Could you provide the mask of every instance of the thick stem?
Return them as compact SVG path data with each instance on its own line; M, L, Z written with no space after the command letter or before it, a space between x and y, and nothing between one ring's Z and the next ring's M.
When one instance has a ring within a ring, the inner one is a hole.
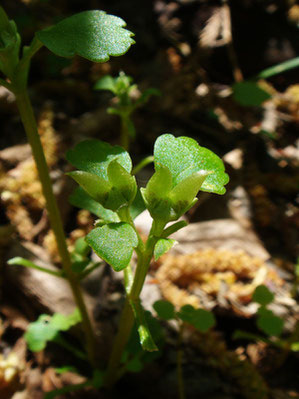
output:
M130 336L134 323L134 317L133 313L128 296L127 295L125 302L118 327L118 331L114 341L113 347L110 356L108 364L106 377L105 382L106 387L111 387L118 378L118 370L123 352L126 345Z
M118 370L122 354L130 336L134 323L134 317L130 301L134 301L138 300L143 286L156 243L166 224L157 226L154 220L149 237L146 244L145 249L142 243L139 244L136 250L138 257L137 265L131 289L126 298L124 308L120 320L118 332L116 336L108 364L105 385L109 387L119 378Z
M47 209L51 226L55 235L58 249L61 259L62 266L66 277L69 282L76 304L79 309L81 316L86 339L86 347L90 362L94 365L94 336L92 327L86 307L83 298L79 282L71 267L71 262L69 253L67 247L61 218L55 197L53 193L49 172L42 146L38 132L35 118L27 91L25 89L15 93L16 100L27 137L30 144L35 161L46 202Z

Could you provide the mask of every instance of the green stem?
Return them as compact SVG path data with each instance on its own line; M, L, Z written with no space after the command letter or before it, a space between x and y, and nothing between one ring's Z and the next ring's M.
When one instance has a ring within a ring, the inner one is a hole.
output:
M71 266L71 261L67 246L60 214L55 197L53 193L49 172L44 153L38 132L35 118L28 94L26 89L22 89L16 92L16 101L28 140L31 146L43 191L46 201L46 205L50 221L56 240L64 273L69 282L76 304L81 314L86 341L86 348L91 364L95 364L94 357L94 336L92 326L90 320L83 298L79 282L77 277L73 272Z
M7 262L9 265L18 265L29 268L32 268L42 272L47 273L54 276L58 277L63 278L63 272L59 271L60 272L55 271L39 266L28 260L20 257L16 257L11 259Z
M154 220L151 231L145 247L141 241L136 249L138 257L137 265L132 285L130 291L127 295L121 317L118 332L116 336L108 364L105 385L109 387L119 378L118 370L122 354L130 336L134 323L134 315L130 302L136 303L139 299L153 253L155 245L166 224L161 224L157 225Z
M132 175L134 175L136 174L146 166L154 161L154 156L148 156L142 160L134 167L132 171Z
M299 57L297 57L279 64L268 68L260 72L256 77L256 78L265 79L276 75L282 73L291 69L299 67Z
M18 88L22 88L25 92L26 90L29 70L32 57L36 54L43 45L43 43L39 41L35 36L29 47L24 47L24 54L22 58L19 62L14 72L14 82Z
M130 141L129 133L126 121L126 120L121 114L121 146L127 151L129 151Z
M108 387L112 386L114 382L118 379L118 370L123 351L127 343L131 333L134 323L134 317L133 313L128 296L127 295L119 324L118 332L115 338L111 354L109 359L105 381L105 385Z

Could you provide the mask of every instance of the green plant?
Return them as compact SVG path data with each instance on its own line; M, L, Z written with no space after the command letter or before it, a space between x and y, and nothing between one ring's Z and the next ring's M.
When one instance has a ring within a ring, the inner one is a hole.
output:
M81 316L86 339L86 346L90 362L95 365L94 335L89 317L80 288L78 275L73 269L72 260L68 251L59 210L53 192L48 169L40 139L38 134L36 122L27 90L27 81L32 58L43 45L59 56L68 58L75 55L79 55L95 62L106 62L110 56L118 56L124 54L133 43L132 33L124 29L125 23L122 19L109 15L102 11L86 11L63 20L56 25L37 32L30 46L24 46L21 56L21 40L14 21L9 20L4 10L0 6L0 70L5 78L0 78L0 84L14 93L16 97L16 101L24 128L33 153L46 201L47 209L52 229L55 235L63 269L63 274L68 280L72 290L74 298ZM22 259L19 263L33 268L31 263ZM17 263L18 259L14 259L11 263ZM46 271L44 267L38 270Z
M286 355L290 351L299 351L299 323L297 323L293 333L287 338L281 338L284 327L284 320L280 317L274 314L273 311L268 308L268 305L272 303L275 297L273 293L264 285L259 285L255 290L253 294L252 300L260 305L257 312L256 324L258 328L264 335L253 334L243 331L237 330L233 337L237 339L241 338L253 340L262 341L266 343L277 347L283 350ZM286 359L284 355L282 359Z
M225 193L224 185L229 181L221 159L211 151L198 145L196 141L187 137L175 137L170 134L161 135L156 141L154 149L155 172L145 188L138 189L132 169L131 157L123 148L94 140L86 140L67 153L67 159L79 170L68 173L81 186L72 197L72 203L93 211L100 219L84 241L80 240L72 254L68 252L59 211L53 193L47 166L37 130L36 123L27 91L27 80L31 58L44 45L57 55L64 57L71 57L77 54L96 62L104 62L112 55L122 55L133 43L131 32L123 29L124 21L101 11L88 11L68 18L51 27L37 33L30 46L25 48L20 59L20 39L13 21L9 21L4 11L0 7L0 68L7 80L1 78L0 83L15 94L21 117L34 156L46 199L49 218L55 234L63 268L61 272L54 275L66 278L70 283L79 312L78 317L55 315L51 318L44 315L31 326L27 334L27 340L32 349L41 349L49 339L66 346L61 333L81 319L86 337L86 347L89 361L95 370L92 378L85 384L99 387L102 382L102 373L96 367L93 331L80 289L79 280L99 265L90 261L86 243L117 272L123 270L126 295L126 300L105 377L105 385L109 386L128 369L138 369L138 361L125 353L135 322L142 350L150 352L158 351L157 342L152 333L150 318L143 308L140 299L140 295L152 257L158 258L176 243L167 237L187 224L177 220L195 204L198 190L221 194ZM146 207L153 219L151 231L147 240L143 242L133 222L134 217ZM10 260L10 262L52 273L47 269L20 258ZM134 250L137 256L137 265L134 273L130 263ZM80 389L81 385L67 390ZM42 332L42 338L35 332ZM74 354L74 347L68 347ZM168 222L176 222L168 227Z
M152 95L160 95L159 90L152 88L147 89L143 93L139 93L137 85L132 83L133 81L132 77L128 76L124 72L120 72L118 77L113 78L112 76L108 75L98 80L94 87L95 90L106 90L112 92L117 101L116 104L108 108L108 113L118 115L121 120L121 145L124 149L129 150L130 140L134 140L136 136L136 130L132 119L132 115L137 108L145 104Z
M131 173L132 163L129 155L123 148L95 140L88 140L78 144L73 150L68 151L67 158L72 165L80 170L68 173L85 190L83 206L86 207L88 195L92 204L98 201L104 211L93 230L86 236L86 241L100 257L113 267L115 271L124 271L124 279L126 294L126 299L118 331L109 361L105 385L110 385L120 376L119 366L123 352L129 338L135 320L142 348L147 351L156 351L157 347L149 330L143 308L139 298L152 257L158 258L172 247L175 242L167 237L187 224L179 221L166 228L168 222L177 220L194 205L197 200L196 196L199 190L222 194L226 193L224 186L228 181L228 177L224 170L224 166L220 158L208 149L199 146L195 140L187 137L175 137L166 133L156 140L154 148L154 159L155 171L145 188L138 189L135 178ZM135 198L140 196L140 192L146 208L153 218L152 227L147 241L144 243L138 233L134 224L132 214ZM137 267L134 275L130 263L134 249L137 256Z
M175 320L178 324L178 329L179 331L177 343L177 370L178 382L179 398L184 399L185 397L182 360L182 344L184 331L188 324L196 329L203 333L207 333L209 329L215 325L215 319L213 313L210 312L204 309L196 309L190 305L182 306L179 312L176 312L172 303L164 300L160 300L155 302L153 306L159 318L166 321Z

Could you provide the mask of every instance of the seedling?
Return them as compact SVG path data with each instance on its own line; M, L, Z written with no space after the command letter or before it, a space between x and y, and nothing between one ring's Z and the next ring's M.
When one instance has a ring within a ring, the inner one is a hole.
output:
M267 306L272 303L275 297L273 293L264 285L259 285L255 290L252 297L252 300L260 305L257 312L256 324L258 328L264 335L253 334L243 331L235 331L234 338L254 339L255 340L264 342L282 349L287 353L290 351L299 351L299 342L297 342L299 338L299 324L298 322L293 333L291 336L285 339L281 337L284 326L284 320L280 317L275 315Z
M108 108L108 113L118 115L121 120L121 145L124 149L129 150L130 141L134 140L136 136L136 130L132 120L132 116L136 109L146 103L152 95L160 95L159 90L152 88L147 89L143 93L139 93L137 85L133 83L132 77L128 76L124 72L120 72L119 76L115 78L109 75L103 77L95 84L94 88L97 90L107 90L114 94L116 100L116 104Z
M203 309L196 309L190 305L182 306L179 312L176 312L174 306L170 301L160 300L155 302L153 306L159 318L166 321L175 320L178 324L179 331L177 345L177 370L178 384L179 398L184 399L185 395L183 375L182 355L183 357L182 348L183 334L186 327L190 325L201 332L206 333L209 329L215 325L215 319L212 313Z
M63 20L56 25L37 32L30 46L24 46L21 56L21 39L14 21L10 21L1 6L0 8L0 70L5 77L0 79L0 83L15 94L17 104L27 137L32 149L44 195L46 199L46 204L51 225L55 236L64 274L70 284L76 304L81 315L86 339L86 345L90 363L95 364L94 336L89 317L83 299L79 283L79 277L73 269L72 261L67 248L61 217L53 192L48 169L37 128L36 122L27 90L27 82L31 59L43 45L59 56L68 58L78 55L95 62L106 62L110 56L118 56L124 54L134 42L132 38L132 33L124 28L125 22L119 18L98 10L86 11ZM34 267L29 261L25 264L23 259L20 263L30 267ZM38 268L42 271L48 271L43 268Z
M82 187L71 197L74 204L93 210L99 218L94 229L86 236L86 242L97 254L117 271L123 270L126 295L126 300L105 378L105 385L109 386L121 376L128 364L124 351L135 322L142 350L156 352L158 348L148 324L148 317L141 304L140 295L152 257L158 258L172 247L175 242L167 237L187 224L183 222L176 221L196 203L198 190L221 194L225 193L224 185L229 181L221 159L211 151L198 145L196 141L187 137L176 138L168 133L157 138L154 149L154 160L155 172L145 188L139 190L132 169L132 161L125 149L95 140L84 141L68 152L67 158L78 170L68 174ZM23 55L20 59L21 40L13 21L9 21L4 11L0 6L0 68L6 79L1 79L0 83L14 93L24 127L33 152L46 200L49 217L55 235L63 267L60 277L66 278L70 283L85 333L88 358L95 371L94 378L87 383L93 386L100 386L101 374L96 368L93 331L80 289L79 280L97 265L90 262L84 241L79 242L71 256L68 252L59 211L53 193L48 170L27 91L27 80L31 58L44 45L57 55L64 57L71 57L77 54L95 62L106 62L111 55L116 56L125 53L134 42L131 37L132 33L124 29L125 23L120 18L109 15L102 11L87 11L68 18L51 27L37 33L30 46L23 49ZM27 339L30 345L37 344L37 350L49 340L54 340L73 323L73 316L62 317L55 315L46 321L43 315L28 332ZM144 244L132 220L145 207L153 218L152 226L148 239ZM22 259L14 259L10 263L16 263L48 272L46 268L26 262ZM137 265L134 273L130 263L134 250L137 256ZM39 345L35 333L37 329L45 334ZM45 324L51 326L47 331ZM169 227L168 222L175 222Z
M175 242L167 237L187 224L179 221L169 227L165 227L170 221L175 222L196 203L198 190L225 194L224 186L228 181L228 177L224 170L224 166L220 158L209 150L198 145L196 141L187 137L175 137L170 134L164 134L156 140L154 148L154 158L155 172L144 188L139 189L132 173L132 164L130 156L123 148L95 140L88 140L78 144L73 150L68 151L67 158L72 165L80 170L68 173L81 187L86 194L76 197L77 206L83 197L83 208L88 204L100 203L101 207L97 209L97 215L101 217L96 226L86 237L86 241L99 256L112 266L115 271L124 271L124 280L126 292L126 300L120 322L119 329L112 352L106 377L106 385L110 385L118 378L120 361L135 320L142 349L153 352L158 349L149 329L140 299L140 295L152 257L158 258L172 247ZM146 208L152 216L153 221L147 242L143 242L134 224L132 214L136 215L134 201L141 195ZM130 264L134 250L137 256L137 263L135 275Z

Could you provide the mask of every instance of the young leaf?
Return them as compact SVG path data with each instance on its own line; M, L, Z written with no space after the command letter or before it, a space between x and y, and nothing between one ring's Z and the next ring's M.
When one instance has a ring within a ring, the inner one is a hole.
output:
M103 205L108 197L109 193L111 189L111 184L101 177L97 175L88 172L80 171L74 171L66 174L73 178L87 193L89 195L95 200Z
M136 323L140 341L141 347L142 345L143 350L151 352L155 351L159 351L153 339L147 323L147 322L144 309L141 303L140 299L139 299L135 301L130 301L131 306L133 311Z
M272 302L274 299L274 294L264 285L259 285L261 286L257 286L252 296L252 300L255 302L259 303L261 305L265 306Z
M187 322L191 324L193 324L193 323L195 316L195 308L191 305L184 305L177 314L177 315L182 321Z
M106 75L96 82L95 86L94 87L95 90L106 90L110 91L114 94L116 94L116 86L115 81L112 76L108 75Z
M97 216L103 220L107 223L116 223L120 221L118 215L114 212L110 210L106 209L100 204L89 196L86 192L82 187L77 187L74 191L69 198L69 202L74 206L80 208L85 209Z
M101 227L93 229L86 237L87 243L91 246L98 256L105 260L109 264L112 266L115 271L120 271L129 265L133 252L133 248L137 247L138 243L138 238L134 229L127 223L112 223Z
M124 54L135 42L131 37L133 33L123 28L126 24L121 18L107 14L104 11L94 10L79 13L63 20L56 25L35 33L39 40L51 51L57 55L68 58L77 55L94 62L104 62L109 60L110 56L119 56Z
M83 257L87 257L88 256L90 252L90 248L87 244L85 240L85 237L81 237L76 240L75 245L74 252L79 255Z
M164 134L157 139L155 143L154 150L155 167L157 171L161 166L168 167L171 173L173 180L172 185L175 186L181 181L196 172L203 171L209 173L201 186L200 190L221 194L225 193L224 185L228 183L229 179L227 174L224 171L224 167L223 163L219 157L211 151L203 147L199 146L197 142L191 138L187 137L180 137L176 138L170 134Z
M172 203L172 206L176 213L178 217L182 215L188 205L192 203L204 181L208 174L206 171L198 171L187 177L183 180L178 183L170 192L169 197Z
M161 319L168 320L175 319L175 309L172 303L168 301L163 300L159 300L154 303L153 307Z
M172 176L169 168L163 165L159 165L156 169L155 173L153 175L148 182L145 190L144 191L144 195L148 202L155 202L161 199L167 198L168 195L172 187Z
M107 171L109 180L112 186L116 188L118 192L120 192L127 201L128 202L132 202L135 197L137 190L137 186L135 177L128 173L125 168L123 168L116 160L109 163Z
M263 313L258 316L257 321L257 325L263 332L269 336L280 336L283 330L284 323L283 319L273 314L273 312L269 310L265 309Z
M202 332L206 332L212 327L215 325L215 318L212 312L208 311L204 309L196 309L195 312L193 323L192 323L195 328Z
M207 332L211 327L215 325L215 320L214 315L210 312L204 309L196 309L192 306L190 305L186 305L181 308L180 312L177 314L180 319L192 325L197 329L202 332Z
M235 101L244 106L260 106L265 101L271 98L271 95L266 91L259 87L257 83L248 81L243 82L239 82L234 84L232 88L233 88L233 97Z
M132 163L129 155L122 147L116 146L112 146L109 144L99 140L86 140L77 144L74 149L68 151L66 155L67 160L74 166L79 169L96 175L106 180L108 180L107 168L111 161L116 160L126 171L130 173L132 168Z
M172 239L160 238L157 242L154 249L154 259L157 261L160 257L171 249L177 242L177 241Z
M148 182L146 188L142 188L141 191L145 204L151 215L155 219L159 218L167 221L170 220L170 213L171 209L170 204L170 200L168 199L168 195L171 189L172 185L172 177L170 171L167 167L161 166L157 168L154 174Z
M63 315L59 313L55 313L52 317L47 315L42 315L34 322L30 324L24 336L30 350L34 352L40 351L44 349L48 341L54 340L59 331L67 331L71 327L81 321L81 317L77 308L73 313L67 316Z
M43 350L46 346L47 342L53 340L57 333L56 329L50 325L50 320L51 320L50 316L44 314L39 316L39 318L34 322L29 324L27 331L24 336L30 350L36 352Z

